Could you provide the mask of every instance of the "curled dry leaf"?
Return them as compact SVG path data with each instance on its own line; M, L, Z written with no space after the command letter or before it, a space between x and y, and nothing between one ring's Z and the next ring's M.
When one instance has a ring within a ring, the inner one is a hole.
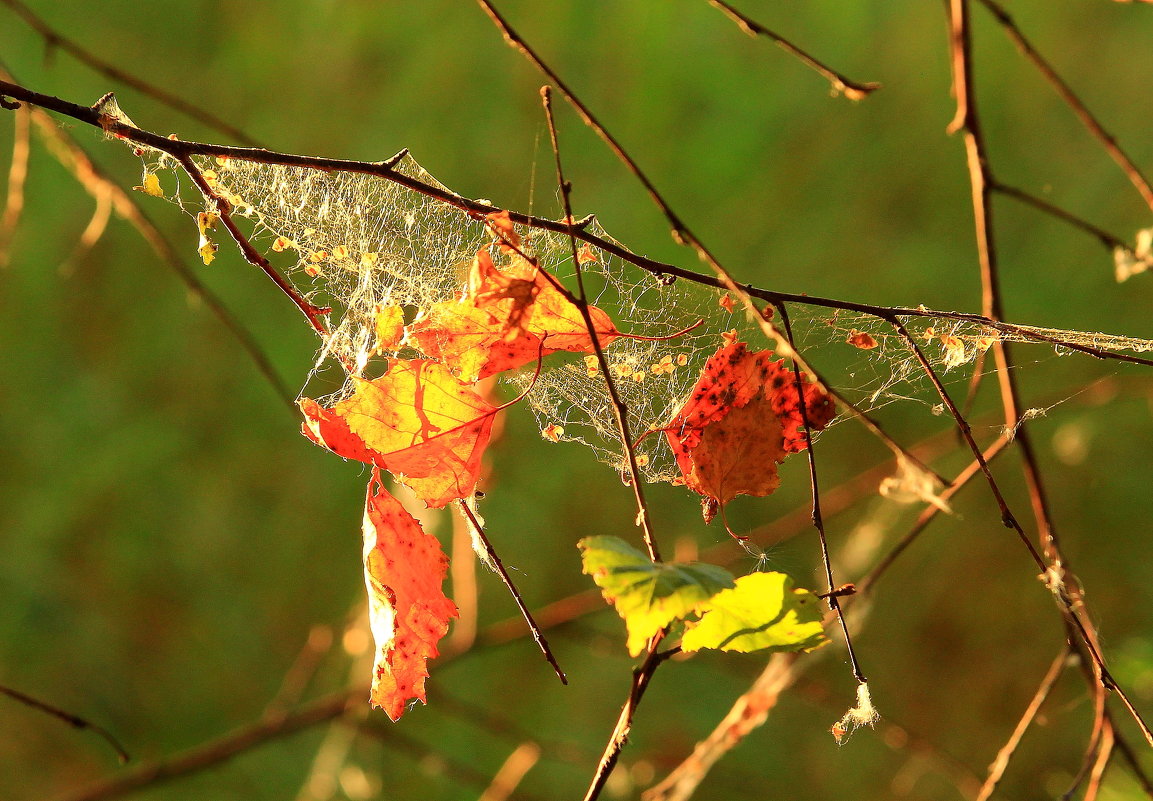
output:
M299 402L305 419L302 432L316 443L344 457L359 460L388 470L428 505L436 508L472 493L480 476L482 455L489 439L497 408L488 403L473 388L458 381L442 364L423 360L392 360L385 376L372 380L354 378L355 392L328 410L307 397Z
M425 680L428 676L427 662L438 655L438 642L447 632L449 620L459 614L456 605L443 594L442 585L447 572L448 560L436 538L423 531L420 525L384 487L378 470L374 469L369 483L363 525L364 543L363 552L365 581L368 593L370 624L376 646L371 696L372 705L381 707L394 722L401 717L411 699L426 701Z
M441 361L462 381L470 382L527 364L556 351L594 352L592 340L578 306L555 285L547 272L515 253L508 264L501 267L495 265L487 250L480 250L474 260L465 290L459 298L434 304L407 328L409 342L429 358ZM589 306L593 327L603 347L619 335L610 318L601 309Z
M777 465L790 453L806 449L809 439L804 430L800 392L804 391L805 411L810 428L823 429L836 413L833 402L823 389L801 377L800 382L783 360L772 361L772 351L749 352L745 343L725 336L725 343L705 364L701 376L686 402L663 430L687 485L704 497L705 519L710 521L716 510L738 495L765 496L774 491L779 484Z

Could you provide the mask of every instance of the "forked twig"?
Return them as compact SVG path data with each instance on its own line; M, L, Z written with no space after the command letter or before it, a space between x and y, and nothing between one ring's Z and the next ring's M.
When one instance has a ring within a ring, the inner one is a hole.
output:
M480 522L466 501L459 500L457 505L470 524L472 531L484 546L486 553L499 576L513 598L529 627L533 637L545 658L552 667L562 684L568 685L567 677L559 665L538 625L488 538Z

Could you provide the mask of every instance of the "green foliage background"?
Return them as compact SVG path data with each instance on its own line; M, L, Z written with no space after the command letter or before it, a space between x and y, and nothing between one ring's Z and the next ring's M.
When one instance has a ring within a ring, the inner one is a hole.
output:
M312 446L234 341L120 220L82 260L68 258L93 208L90 198L38 143L11 264L0 273L0 504L5 558L0 561L0 681L107 726L143 761L166 756L261 717L314 626L336 633L306 697L345 686L351 666L339 636L361 603L359 527L365 472ZM962 142L944 133L953 113L943 14L939 2L747 1L743 9L856 79L882 81L884 89L860 104L829 97L827 84L765 41L751 41L702 0L505 1L501 9L637 157L697 233L740 278L768 288L886 304L979 310L979 287ZM537 92L541 81L470 2L139 3L31 2L50 24L117 66L206 107L278 150L379 161L404 147L457 193L559 217ZM974 483L878 586L869 623L856 642L884 723L838 747L827 730L855 698L842 650L823 660L704 784L698 798L957 798L954 776L982 776L1063 640L1062 626L1023 549L1002 526L986 489ZM607 608L549 634L573 684L560 687L528 638L433 665L429 703L395 725L369 712L349 758L387 799L473 799L524 735L540 739L545 756L522 783L523 798L579 798L626 695L630 672L621 621ZM1020 381L1028 405L1053 408L1033 426L1067 552L1084 581L1116 672L1146 714L1153 714L1150 372L1019 345ZM528 411L514 410L497 445L485 513L495 543L534 608L589 587L574 543L594 533L633 537L631 494L583 449L543 442ZM1151 218L1130 185L979 7L974 9L978 91L995 173L1129 238ZM1152 337L1150 275L1115 284L1110 256L1094 239L1002 198L995 202L1007 314L1013 321ZM1091 0L1064 4L1015 0L1014 16L1140 164L1153 168L1147 89L1153 82L1153 8ZM702 654L658 672L608 798L631 798L687 755L764 665L763 657ZM196 229L173 207L140 195L141 204L201 275L247 323L290 385L302 387L317 344L298 312L225 243L212 267L196 266ZM0 697L0 798L49 799L114 774L113 758L99 742ZM558 112L578 215L595 211L609 232L640 253L692 267L640 190L567 109ZM220 137L53 49L0 6L0 58L25 86L84 104L111 90L142 127L213 142ZM140 799L283 799L295 797L326 732L323 727L263 747L214 770L139 793ZM1076 670L1069 672L1007 775L1004 797L1052 797L1068 786L1088 737L1091 708ZM833 544L899 538L918 510L868 496L829 523ZM817 448L828 489L887 459L888 453L851 423L824 433ZM706 547L728 536L701 524L695 502L676 487L653 490L658 537ZM733 506L736 528L754 529L806 505L804 460L793 459L776 496ZM888 405L878 417L906 443L949 429L924 400ZM820 588L815 536L805 529L771 550L771 567ZM62 120L94 158L128 187L139 183L139 163L95 132ZM516 615L496 578L481 574L480 626ZM983 442L995 436L1000 405L990 384L973 412ZM1020 517L1029 519L1013 453L996 464ZM1106 788L1109 799L1136 797L1135 783L1117 769ZM11 152L11 115L0 118L0 153ZM956 452L935 462L948 475L968 461ZM809 355L818 366L845 358L818 350Z

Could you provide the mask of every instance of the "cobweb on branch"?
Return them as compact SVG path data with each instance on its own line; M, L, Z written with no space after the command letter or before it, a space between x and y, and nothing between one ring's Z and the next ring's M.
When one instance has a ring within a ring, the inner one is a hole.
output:
M345 385L330 396L331 401L347 392L349 373L373 375L380 356L415 357L415 351L402 345L384 352L377 341L376 318L380 307L402 305L408 322L432 304L454 298L461 292L469 266L477 251L493 243L493 235L483 221L437 199L380 176L274 165L239 159L195 159L211 188L232 205L234 214L252 221L251 242L281 266L297 288L317 305L332 306L331 333L321 349L313 372L336 363L343 371ZM619 391L628 407L643 473L649 480L672 480L678 474L663 436L640 436L664 426L683 403L708 357L722 344L722 332L733 332L756 349L763 340L757 325L724 300L724 292L691 281L665 281L594 245L582 267L591 302L609 314L621 332L646 337L673 337L658 341L620 337L604 349ZM886 321L870 314L793 304L789 311L799 346L819 368L823 361L840 364L837 389L865 411L911 397L931 398L922 369L907 344ZM557 353L547 356L538 377L530 366L507 378L519 391L531 387L528 398L546 438L581 442L594 450L600 459L620 469L623 464L622 448L604 380L585 354ZM1108 350L1151 351L1152 341L1106 335L1018 326L1009 330L964 320L911 315L902 320L935 367L946 374L973 361L999 339L1020 341L1055 340ZM520 229L523 251L574 292L576 287L571 243L566 235L540 229ZM145 151L145 176L163 176L159 191L191 215L213 209L166 155ZM406 153L393 169L423 183L449 191ZM614 242L595 220L584 230L608 242Z

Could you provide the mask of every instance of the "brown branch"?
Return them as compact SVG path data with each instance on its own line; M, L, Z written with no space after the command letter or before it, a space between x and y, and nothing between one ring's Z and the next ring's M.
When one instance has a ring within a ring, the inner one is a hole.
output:
M880 88L882 84L873 82L861 83L853 81L819 61L813 56L780 35L770 30L737 10L723 0L707 0L710 5L718 9L736 24L748 35L752 37L762 36L771 40L829 82L835 94L843 95L850 100L859 101Z
M1051 330L992 319L981 314L917 307L883 306L805 294L778 292L725 280L632 253L620 244L588 232L579 221L572 224L508 210L511 222L563 234L570 234L658 277L680 278L708 287L733 291L739 296L747 295L774 304L783 302L854 312L885 320L898 316L914 318L935 318L976 324L1025 341L1054 345L1098 358L1153 366L1153 360L1114 352L1060 338ZM104 128L114 135L163 152L179 160L181 156L210 156L239 159L263 164L309 168L329 172L346 172L381 177L479 218L503 210L498 207L464 198L449 191L398 172L390 162L369 162L299 155L267 150L170 139L151 132L100 117L94 109L35 92L17 84L0 80L0 98L11 97L69 117L92 126Z
M51 27L40 17L18 0L0 0L19 16L44 39L49 48L58 47L95 71L117 82L131 87L182 114L243 144L258 147L257 142L241 130L179 96L159 88L99 58Z
M263 719L239 728L228 734L191 748L170 758L143 765L73 793L67 793L59 797L56 801L105 801L123 796L146 787L154 787L163 783L210 768L264 744L296 733L341 716L355 699L367 695L367 688L361 687L352 692L340 691L313 701L288 714L275 718Z
M14 700L23 705L57 719L78 730L85 730L90 731L102 739L112 748L121 764L129 763L131 757L115 736L105 728L82 717L75 715L46 702L9 687L0 685L0 693Z
M1121 169L1139 193L1149 209L1153 212L1153 189L1148 180L1080 99L1057 73L1044 57L1040 55L1026 38L1005 9L996 0L978 0L995 18L1009 37L1025 57L1041 74L1073 112L1079 120L1101 144L1107 153Z

